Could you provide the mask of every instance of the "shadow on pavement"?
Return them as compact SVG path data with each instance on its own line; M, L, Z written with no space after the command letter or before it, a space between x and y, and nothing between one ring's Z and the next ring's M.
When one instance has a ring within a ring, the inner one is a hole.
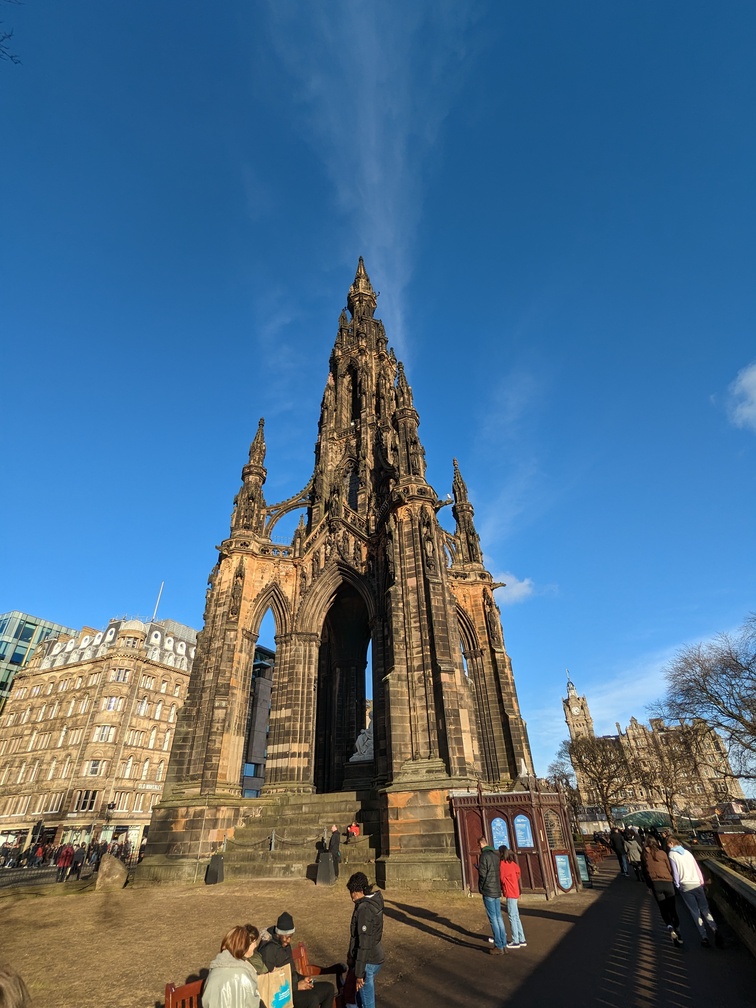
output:
M756 1002L756 969L752 956L738 944L721 950L701 948L696 931L682 903L679 907L684 948L674 947L662 922L655 902L643 884L618 876L596 880L596 899L577 917L559 911L559 901L539 908L525 907L522 916L528 945L500 957L489 956L481 943L487 934L481 907L481 932L475 945L437 934L449 944L439 946L437 956L419 965L412 977L399 977L380 999L384 1008L435 1008L438 1004L473 1006L477 1008L538 1008L554 1004L558 1008L693 1008L701 1004L731 1008L752 1008ZM431 922L417 921L416 926L434 933L433 920L448 927L450 923L422 909L395 904L408 916L414 914Z

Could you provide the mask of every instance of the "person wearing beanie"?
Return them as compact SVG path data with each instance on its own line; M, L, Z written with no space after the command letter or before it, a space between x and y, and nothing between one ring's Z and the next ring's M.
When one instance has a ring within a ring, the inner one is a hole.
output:
M326 981L315 981L311 978L302 976L295 968L291 947L292 937L296 931L291 913L283 912L274 926L267 929L270 934L270 940L261 945L259 951L265 965L269 971L287 965L291 968L294 1008L324 1008L333 1004L334 986Z
M350 941L347 959L348 967L354 972L358 1002L361 1008L375 1008L375 994L374 979L384 961L382 943L384 902L380 890L375 891L364 873L358 872L351 875L347 883L347 888L353 903L353 910L350 928Z

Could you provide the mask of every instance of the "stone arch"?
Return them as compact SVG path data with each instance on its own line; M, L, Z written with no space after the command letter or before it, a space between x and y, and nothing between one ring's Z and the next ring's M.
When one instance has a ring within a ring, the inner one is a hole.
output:
M279 583L274 581L268 583L260 592L252 603L249 620L249 631L257 637L264 616L268 609L272 611L276 625L276 631L278 635L289 634L292 624L292 616L290 603L283 592Z
M376 601L372 587L365 577L343 562L338 560L328 563L315 582L305 598L297 620L299 632L320 634L324 617L329 609L342 585L346 585L354 589L362 599L366 607L369 620L372 624L376 617L377 610Z

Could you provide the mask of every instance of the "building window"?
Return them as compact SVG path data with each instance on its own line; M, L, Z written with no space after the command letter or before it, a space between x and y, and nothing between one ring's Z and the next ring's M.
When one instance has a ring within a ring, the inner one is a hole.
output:
M107 696L103 698L101 708L102 710L113 711L121 711L123 708L123 698L118 696Z
M93 739L94 742L102 742L109 743L114 741L115 737L115 727L110 725L100 725L95 727Z
M173 693L174 697L178 697L180 693L180 686L177 682L174 686L174 688Z
M130 792L121 791L119 792L115 792L114 799L116 806L116 811L123 812L127 812L129 809L129 798Z
M123 765L123 771L122 776L127 778L131 777L132 773L133 765L133 757L129 756L125 763Z
M98 793L96 790L83 790L75 792L74 811L77 812L91 811L94 809Z
M149 748L152 749L155 747L157 728L153 727L150 733L148 745Z
M161 760L158 764L155 777L156 781L162 781L164 774L164 762Z
M145 760L142 767L141 778L142 780L146 780L148 778L149 770L149 760Z
M154 689L155 678L146 675L142 677L141 684L143 688L150 689Z
M62 804L63 796L64 792L53 792L47 796L45 812L52 813L59 812Z
M159 701L156 706L154 714L155 719L158 720L160 719L162 712L162 703L163 702Z
M167 751L170 747L171 734L170 731L166 731L163 744L163 751Z
M57 762L54 757L50 765L47 777L48 781L54 779Z
M85 713L89 707L90 703L90 699L89 696L84 696L80 702L79 711L81 713Z
M90 674L87 681L87 685L90 687L95 686L99 683L100 679L100 675L99 671L94 673Z
M176 704L171 705L168 721L170 722L174 722L176 718Z
M43 720L46 710L46 706L43 702L43 704L37 713L36 720L39 721Z
M92 776L104 775L106 771L106 762L100 759L92 759L85 764L85 775Z
M128 680L129 670L124 668L115 668L111 673L111 681L126 683Z
M61 680L58 684L58 692L62 692L68 689L70 684L70 680L64 679L66 680Z
M11 805L11 815L23 815L27 812L31 797L30 795L24 795L17 797Z
M68 706L67 715L69 717L73 715L75 708L75 700L71 699Z
M68 776L71 764L71 760L70 757L67 757L62 767L60 776L62 780Z
M144 803L145 793L135 793L133 811L135 812L139 812L143 811L144 807Z
M69 745L76 745L80 743L82 739L83 735L83 727L73 729L69 732L67 741Z
M20 765L16 781L16 784L20 784L24 781L26 773L26 764L25 762Z
M83 684L83 677L79 676L77 678L75 682L75 688L80 688Z
M162 693L166 693L168 685L167 681L163 680L161 683L160 692Z
M28 778L29 783L34 782L37 778L40 766L39 761L35 761L35 763L31 766Z
M136 712L138 716L147 716L148 710L148 702L145 696L140 702L137 707Z

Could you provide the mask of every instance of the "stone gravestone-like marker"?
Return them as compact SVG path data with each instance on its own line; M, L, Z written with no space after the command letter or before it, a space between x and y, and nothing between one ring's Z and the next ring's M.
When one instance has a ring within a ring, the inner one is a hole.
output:
M125 864L119 859L110 854L105 854L100 862L95 889L99 891L115 891L121 889L125 886L128 875L128 870Z

